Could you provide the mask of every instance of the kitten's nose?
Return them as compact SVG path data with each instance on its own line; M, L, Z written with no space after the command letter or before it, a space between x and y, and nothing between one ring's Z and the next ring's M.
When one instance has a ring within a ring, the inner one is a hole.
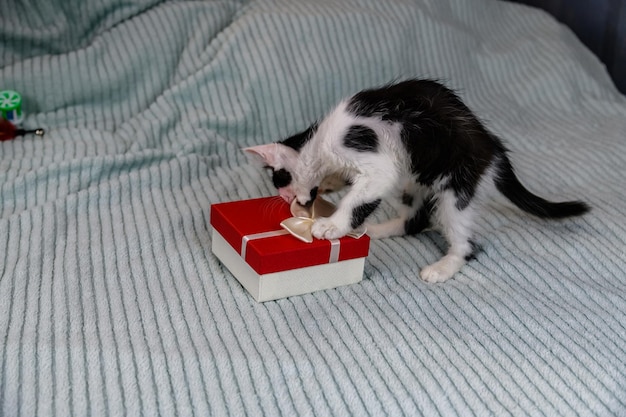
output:
M304 198L305 199L298 198L298 202L303 206L308 208L312 205L317 196L318 191L318 187L314 187L310 192L310 195L308 199Z
M290 189L286 188L279 188L278 191L279 196L285 201L290 204L296 198L294 194Z

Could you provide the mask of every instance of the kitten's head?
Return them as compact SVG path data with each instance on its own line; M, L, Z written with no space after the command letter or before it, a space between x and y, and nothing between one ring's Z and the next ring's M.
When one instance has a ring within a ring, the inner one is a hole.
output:
M297 167L299 159L299 153L294 149L279 142L245 148L244 151L258 156L263 162L266 168L271 169L272 182L277 189L280 196L290 204L296 196L293 184L293 172Z
M290 204L296 198L300 204L305 205L312 203L318 193L324 193L337 190L346 183L336 175L326 176L321 170L318 161L310 161L315 159L315 155L311 158L303 157L301 151L317 131L317 124L314 124L305 131L290 137L280 142L255 146L243 149L244 151L255 155L261 159L267 168L271 170L272 181L280 196Z

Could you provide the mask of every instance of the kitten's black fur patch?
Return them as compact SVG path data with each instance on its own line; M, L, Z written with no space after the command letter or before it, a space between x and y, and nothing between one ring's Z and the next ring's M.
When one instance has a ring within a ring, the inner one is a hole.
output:
M555 202L550 202L540 197L533 194L523 186L515 175L514 171L508 159L500 160L495 180L496 188L513 203L523 210L539 217L546 218L561 218L579 215L586 213L590 209L588 205L579 201Z
M288 186L292 180L292 176L287 170L283 169L273 170L272 175L272 181L274 185L277 189Z
M482 251L482 248L479 244L472 240L469 241L469 242L472 248L471 252L467 255L465 256L465 260L468 261L475 259L477 254Z
M317 121L305 130L281 141L281 143L292 148L298 152L313 136L317 130L318 126Z
M316 198L318 193L319 187L314 187L310 192L310 200L304 205L308 205L306 206L313 204L313 203Z
M378 148L378 137L374 130L366 126L360 125L353 125L348 130L343 140L343 143L345 147L353 149L360 152L375 152Z
M454 191L458 199L457 208L462 209L468 205L472 198L479 180L494 155L504 153L506 149L485 128L453 91L432 80L409 80L377 89L366 90L356 94L348 104L348 110L356 116L367 117L379 117L383 120L402 124L401 139L410 156L413 173L417 176L420 183L431 187L435 181L448 177L448 181L444 186Z
M430 219L434 206L432 199L426 199L423 206L420 208L412 218L406 221L404 226L405 234L410 235L418 234L419 233L431 225Z
M407 206L410 207L412 207L414 202L414 196L410 194L406 193L403 193L402 198L402 203Z
M312 138L318 127L317 121L305 130L279 142L294 149L294 150L298 151ZM291 173L284 169L274 170L272 167L272 182L277 189L288 186L292 181Z
M365 203L353 209L351 225L352 229L354 229L362 225L365 220L378 206L381 202L380 198L369 203Z
M429 226L430 222L429 213L424 208L420 208L413 217L405 222L404 226L405 234L408 235L414 235L419 233Z

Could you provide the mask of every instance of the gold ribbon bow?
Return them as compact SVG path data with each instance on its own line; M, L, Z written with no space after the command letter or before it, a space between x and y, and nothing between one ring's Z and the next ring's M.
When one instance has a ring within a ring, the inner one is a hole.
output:
M280 226L286 230L295 237L306 243L313 243L313 238L311 230L316 219L322 217L328 217L334 213L335 209L334 205L320 197L317 197L309 208L298 204L297 200L293 201L290 207L293 217L286 219L280 223ZM348 236L358 239L366 233L365 228L360 228L348 233Z

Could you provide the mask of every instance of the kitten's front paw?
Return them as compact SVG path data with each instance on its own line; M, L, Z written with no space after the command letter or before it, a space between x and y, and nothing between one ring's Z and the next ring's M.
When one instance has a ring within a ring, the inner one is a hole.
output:
M420 271L420 278L425 281L431 283L439 283L445 281L451 277L448 273L436 264L427 266Z
M447 255L440 260L422 269L420 273L421 279L427 282L436 283L444 282L453 276L465 264L465 260L462 257Z
M314 237L320 239L337 239L346 235L348 232L339 227L329 218L317 218L313 224L311 230Z

